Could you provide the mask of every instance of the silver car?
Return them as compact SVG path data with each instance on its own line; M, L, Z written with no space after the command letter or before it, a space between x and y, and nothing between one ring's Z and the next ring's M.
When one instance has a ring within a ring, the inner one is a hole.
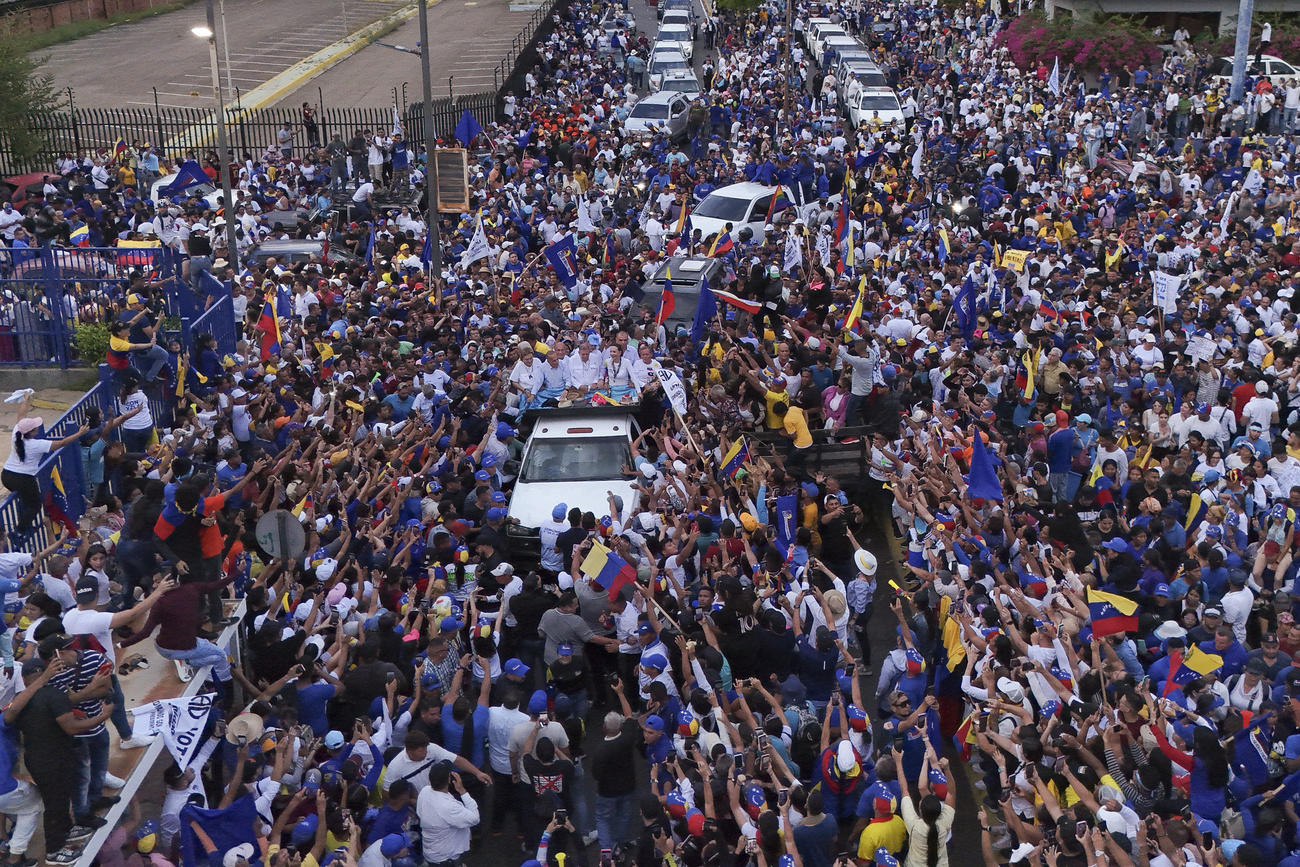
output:
M633 107L624 124L625 128L630 134L647 139L657 134L666 134L673 140L683 139L686 134L690 100L686 95L669 90L663 90L641 100Z

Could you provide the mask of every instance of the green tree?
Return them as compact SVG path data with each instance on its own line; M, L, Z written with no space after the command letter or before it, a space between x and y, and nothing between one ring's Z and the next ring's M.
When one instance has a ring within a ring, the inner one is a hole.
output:
M7 144L13 168L33 162L45 152L47 144L44 131L39 128L33 129L27 120L34 115L52 113L65 105L61 92L54 87L52 76L39 70L45 58L32 56L27 52L22 35L15 32L8 21L0 20L0 136Z

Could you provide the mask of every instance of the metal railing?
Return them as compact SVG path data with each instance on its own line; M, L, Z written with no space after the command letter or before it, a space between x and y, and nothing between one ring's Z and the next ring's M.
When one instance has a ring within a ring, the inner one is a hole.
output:
M528 22L515 37L509 50L494 70L494 89L504 97L504 92L515 73L520 56L533 46L539 29L557 5L557 0L547 0L542 7L534 11Z
M152 108L77 108L28 116L27 126L45 142L45 149L33 159L21 159L14 155L7 139L0 134L0 175L52 170L56 159L66 153L83 154L102 148L111 152L119 139L130 145L153 144L159 153L170 157L200 156L199 151L216 145L216 114L209 109L156 106ZM293 155L299 158L313 153L337 134L346 141L358 130L390 131L393 123L394 105L369 107L321 108L316 113L317 134L309 140L299 108L228 109L227 122L231 148L237 159L260 159L268 148L278 148L277 132L285 122L294 130ZM437 137L450 138L463 111L468 108L484 128L498 119L497 89L490 93L476 93L433 100L431 113ZM409 141L422 141L422 102L398 108Z

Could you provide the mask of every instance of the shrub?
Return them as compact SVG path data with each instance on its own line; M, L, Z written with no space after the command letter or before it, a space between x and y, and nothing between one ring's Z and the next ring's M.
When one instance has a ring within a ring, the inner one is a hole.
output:
M90 365L96 365L105 361L109 344L109 331L107 325L102 323L83 323L78 325L74 339L74 347L78 359Z
M1115 71L1127 64L1131 67L1157 62L1161 56L1156 40L1152 35L1122 16L1110 16L1090 21L1077 21L1063 13L1050 22L1038 12L1020 16L997 36L996 46L1007 48L1013 62L1023 71L1030 71L1041 64L1050 67L1059 58L1062 69L1073 63L1077 72L1085 71L1092 72L1108 69Z

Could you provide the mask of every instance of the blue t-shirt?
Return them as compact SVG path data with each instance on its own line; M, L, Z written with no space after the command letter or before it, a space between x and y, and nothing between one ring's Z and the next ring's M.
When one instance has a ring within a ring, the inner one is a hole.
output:
M319 681L308 686L298 688L298 705L300 722L310 726L317 737L323 737L330 729L327 714L327 702L336 695L336 687L326 681Z
M474 728L470 755L465 757L477 767L483 767L485 760L484 755L488 732L489 716L488 708L476 705L471 717ZM444 707L441 719L443 735L443 743L448 750L460 754L464 738L464 727L453 720L451 703L447 703Z

